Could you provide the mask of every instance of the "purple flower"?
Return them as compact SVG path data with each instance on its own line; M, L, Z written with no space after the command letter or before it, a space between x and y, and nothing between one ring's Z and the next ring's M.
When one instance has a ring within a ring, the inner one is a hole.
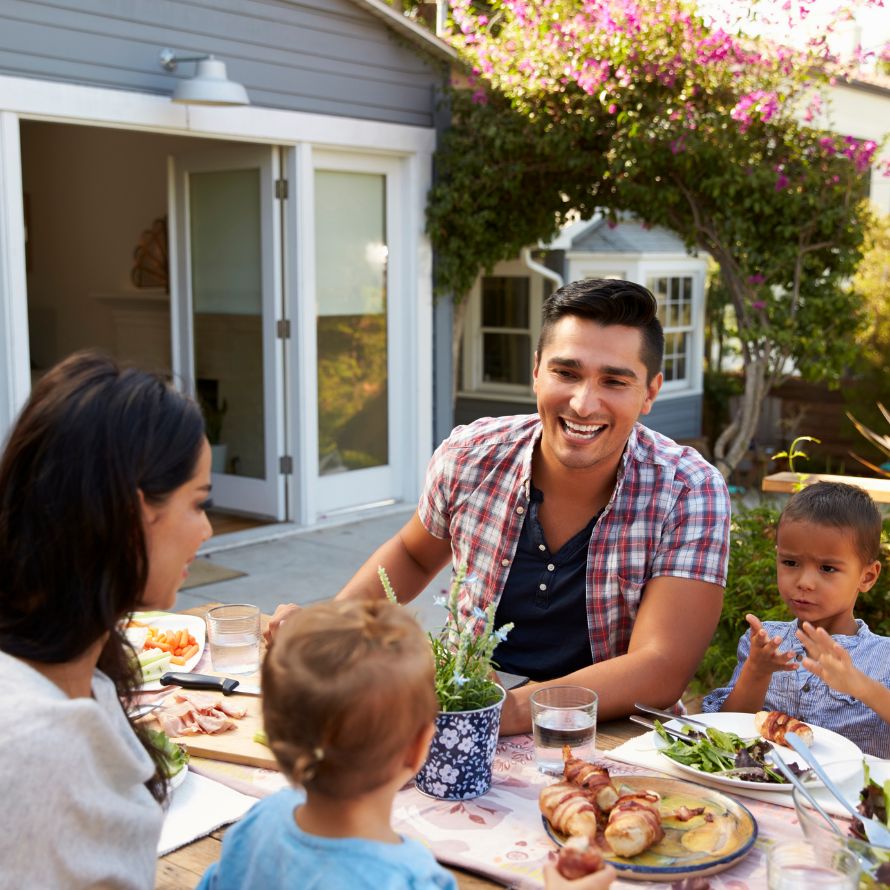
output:
M764 301L760 301L753 303L753 308L756 310L764 309L766 306L766 302Z
M749 282L757 284L761 284L765 281L760 273L749 277Z

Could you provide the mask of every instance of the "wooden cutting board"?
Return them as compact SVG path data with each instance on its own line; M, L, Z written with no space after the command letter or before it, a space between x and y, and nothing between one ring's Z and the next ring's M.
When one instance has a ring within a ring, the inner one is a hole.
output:
M233 719L237 726L234 730L213 734L190 734L174 740L185 745L190 755L275 770L279 770L278 764L270 748L253 741L253 734L262 727L262 697L253 695L239 695L235 693L227 697L229 701L248 709L248 713L241 719ZM259 685L260 677L240 677L247 684ZM198 690L203 694L211 695L217 698L223 698L223 694L208 690ZM152 728L161 728L153 713L145 719L153 721ZM170 704L174 704L171 691Z

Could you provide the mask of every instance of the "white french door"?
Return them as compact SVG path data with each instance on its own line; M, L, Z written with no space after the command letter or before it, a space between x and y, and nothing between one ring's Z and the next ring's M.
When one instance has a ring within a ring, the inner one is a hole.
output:
M304 277L306 297L302 344L307 356L313 356L314 387L309 380L305 431L305 476L311 487L311 520L348 509L400 500L403 496L405 461L409 459L411 436L406 434L406 413L409 388L407 298L402 171L397 159L314 150L304 169L302 199L307 233Z
M170 216L171 316L173 343L173 370L180 384L201 401L213 450L212 497L218 507L284 520L286 516L286 488L281 456L285 454L284 351L275 326L283 318L281 212L276 193L280 162L277 146L245 145L178 156L170 160Z

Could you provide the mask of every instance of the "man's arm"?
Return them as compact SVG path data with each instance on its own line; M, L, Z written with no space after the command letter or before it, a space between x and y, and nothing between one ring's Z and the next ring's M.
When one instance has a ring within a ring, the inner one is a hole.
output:
M427 532L416 511L409 521L394 537L378 548L335 598L339 600L348 599L381 598L385 596L376 568L380 565L385 569L400 603L404 604L412 600L423 591L452 557L451 539L440 539ZM264 634L267 643L271 643L280 625L300 607L292 604L278 606Z
M531 732L530 696L538 689L548 686L575 685L591 689L598 694L598 720L608 720L626 716L634 712L634 702L639 701L661 708L668 708L679 700L705 654L721 614L723 587L716 584L663 575L650 580L646 585L632 633L627 654L593 665L552 681L530 684L508 692L501 718L501 735L508 735Z

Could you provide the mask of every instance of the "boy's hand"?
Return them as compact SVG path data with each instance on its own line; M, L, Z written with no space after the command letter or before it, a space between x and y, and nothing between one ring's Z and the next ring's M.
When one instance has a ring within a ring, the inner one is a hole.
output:
M799 666L792 651L782 652L777 651L783 640L779 636L770 639L760 620L754 614L747 614L746 618L751 628L751 650L746 662L746 667L756 675L769 676L778 671L790 671L797 670Z
M822 628L815 629L809 622L803 622L796 635L808 653L803 660L803 666L824 681L828 686L837 691L861 699L869 682L869 678L853 665L850 655L841 645L832 640L830 635Z
M576 880L569 880L560 875L555 865L551 863L544 867L545 890L607 890L618 876L617 872L612 866L607 865L598 872Z

